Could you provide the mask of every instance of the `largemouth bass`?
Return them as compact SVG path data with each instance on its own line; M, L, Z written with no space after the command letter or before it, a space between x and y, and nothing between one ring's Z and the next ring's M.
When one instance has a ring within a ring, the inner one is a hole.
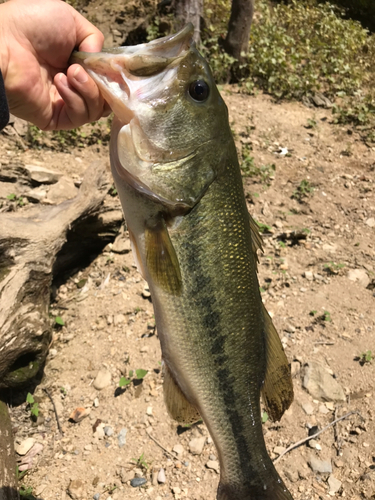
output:
M164 397L170 415L179 422L193 422L202 417L216 445L220 463L220 478L217 500L292 500L291 496L274 467L267 453L262 432L260 393L271 417L279 419L292 400L293 392L289 366L277 333L262 303L256 271L258 250L262 244L254 222L248 214L235 146L229 126L227 108L216 87L209 67L192 42L193 27L189 25L177 34L144 44L108 50L99 54L75 53L72 62L79 62L95 80L115 115L112 131L110 149L112 171L127 223L137 265L151 292L164 366Z

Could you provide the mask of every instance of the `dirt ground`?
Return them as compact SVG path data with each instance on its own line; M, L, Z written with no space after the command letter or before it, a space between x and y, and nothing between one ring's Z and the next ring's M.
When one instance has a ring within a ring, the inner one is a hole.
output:
M314 441L289 451L275 464L295 500L312 500L340 497L354 500L375 498L375 363L371 360L375 349L375 148L365 144L356 132L333 124L331 110L306 107L299 103L275 103L266 95L244 96L229 86L222 88L239 151L249 146L258 175L243 178L250 214L264 226L264 253L260 256L259 277L263 300L271 314L292 366L295 394L294 402L278 424L266 421L263 428L270 457L275 459L289 446L308 436L309 429L322 429L335 419L351 412L355 412L326 430ZM17 443L31 437L44 446L33 460L33 465L21 482L37 499L99 499L106 500L184 498L192 500L215 500L219 475L216 469L216 451L204 424L182 429L169 418L163 401L160 346L154 327L153 311L146 285L136 270L131 253L118 254L109 245L92 263L72 276L58 289L55 302L51 304L51 315L63 317L65 325L55 331L44 378L34 395L40 410L37 423L31 421L29 407L25 404L10 409ZM43 165L78 180L94 159L108 160L107 147L94 145L63 152L30 149L20 150L8 136L0 135L0 161L17 159L27 164ZM306 366L314 362L324 365L344 390L345 401L319 401L302 386ZM144 379L119 389L119 379L138 369L148 370ZM191 453L191 439L206 437L201 454ZM85 408L84 418L76 423L69 418L75 408ZM100 391L94 387L99 370L108 379ZM142 487L134 487L129 483L135 476L148 480ZM317 472L314 458L327 462L325 472ZM59 431L54 410L45 388L54 400L63 435ZM114 8L96 14L96 21L113 15ZM118 36L107 30L107 34L114 44ZM361 356L368 351L367 361Z

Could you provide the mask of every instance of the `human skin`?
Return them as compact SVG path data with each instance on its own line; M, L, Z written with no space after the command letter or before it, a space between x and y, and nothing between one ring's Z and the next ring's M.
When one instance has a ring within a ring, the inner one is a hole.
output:
M0 5L0 68L3 76L9 107L11 113L36 125L43 130L71 129L96 120L110 112L108 106L101 96L96 84L80 65L74 64L69 66L69 59L74 49L89 52L100 52L104 38L101 32L69 5L61 0L10 0Z

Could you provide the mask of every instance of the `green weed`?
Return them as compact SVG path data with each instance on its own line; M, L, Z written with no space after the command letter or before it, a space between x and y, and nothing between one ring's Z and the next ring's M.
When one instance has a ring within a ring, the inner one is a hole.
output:
M31 393L28 393L26 398L26 402L28 403L30 411L32 418L37 418L39 414L39 407L37 402L35 402L34 398Z
M313 193L314 189L310 182L308 180L304 179L303 179L295 190L292 195L292 199L296 199L299 203L301 203L308 197Z

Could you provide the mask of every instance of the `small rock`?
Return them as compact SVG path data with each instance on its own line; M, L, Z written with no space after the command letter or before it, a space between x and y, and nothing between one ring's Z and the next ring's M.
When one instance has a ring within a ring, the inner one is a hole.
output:
M323 404L319 406L319 413L323 414L327 414L330 413L330 410Z
M93 402L94 407L97 408L99 407L99 399L97 398L95 398Z
M162 468L161 468L158 473L157 478L158 483L164 484L166 481L165 470Z
M114 431L112 427L110 426L105 426L103 430L104 430L105 435L109 437L113 435Z
M113 321L114 325L116 326L121 324L124 323L125 319L125 316L122 314L116 314L115 316L114 314Z
M26 439L19 444L15 444L15 450L17 453L18 454L22 456L26 454L33 446L35 443L35 439L30 437Z
M120 478L122 483L125 484L133 479L134 479L135 474L134 470L127 470L121 469L120 474Z
M314 408L312 404L308 402L303 404L302 403L302 408L307 415L312 415L314 412Z
M80 500L84 495L84 487L85 485L83 481L79 479L75 480L71 480L67 491L70 497L74 500Z
M309 464L312 469L314 472L327 473L332 473L332 465L330 460L321 460L314 456L309 457Z
M278 455L280 455L284 452L286 448L282 446L276 446L273 450L274 453Z
M122 428L119 433L117 439L118 437L118 443L119 447L123 447L126 443L126 438L127 430L126 428Z
M371 228L375 227L375 218L372 217L372 218L367 219L365 223Z
M130 239L127 237L122 233L116 237L116 238L112 245L112 246L111 250L115 253L122 254L129 253L131 250L131 246Z
M216 461L214 460L218 460L217 459L216 455L212 454L209 455L209 460Z
M149 406L148 408L147 406L146 413L148 416L152 416L153 414L153 410L151 406Z
M130 485L133 487L139 487L147 483L147 480L145 478L141 477L136 477L130 481Z
M72 411L69 417L69 420L73 420L72 421L77 423L81 421L90 414L90 409L79 407Z
M308 441L308 446L313 449L318 449L316 450L321 451L321 445L314 439L312 439Z
M190 452L194 455L199 455L202 453L206 439L205 437L200 437L196 438L193 438L189 443L189 448Z
M55 358L58 352L56 349L52 348L49 351L48 358L51 359Z
M211 469L218 473L219 473L219 462L216 460L210 460L206 463L206 467L209 469Z
M364 269L355 269L349 271L347 276L350 281L357 282L365 288L369 285L370 281L369 277L367 273Z
M121 481L124 485L125 484L135 478L135 474L134 470L128 470L128 471L121 469L120 476Z
M52 184L57 183L62 176L62 174L58 172L53 171L40 166L34 165L25 165L25 169L28 173L30 179L40 184Z
M102 390L103 389L111 384L111 375L109 371L105 369L100 369L93 383L94 388L98 390Z
M104 430L104 425L103 423L99 423L95 428L94 437L99 439L103 439L105 435Z
M340 385L328 372L325 367L315 362L308 362L305 366L305 372L303 380L303 386L314 398L325 401L346 401L346 398L343 389Z
M309 281L313 281L313 273L309 271L305 271L303 274L304 277Z
M93 495L93 500L99 500L100 496L100 493L97 493Z
M49 189L47 197L45 200L46 202L54 204L58 204L64 201L74 198L78 194L78 190L75 186L74 182L71 178L63 177Z
M336 478L331 474L328 479L329 491L331 493L335 493L339 491L342 485L341 481Z
M301 366L300 362L296 361L292 361L291 366L291 374L292 378L297 375L300 371L301 370Z
M297 470L287 468L289 469L285 469L284 472L285 476L293 483L298 482L299 478L299 474Z
M172 491L175 495L179 495L181 493L181 489L177 486L173 487L172 486Z
M182 445L180 444L176 444L172 449L172 451L176 453L178 455L182 455L184 453L184 449Z

